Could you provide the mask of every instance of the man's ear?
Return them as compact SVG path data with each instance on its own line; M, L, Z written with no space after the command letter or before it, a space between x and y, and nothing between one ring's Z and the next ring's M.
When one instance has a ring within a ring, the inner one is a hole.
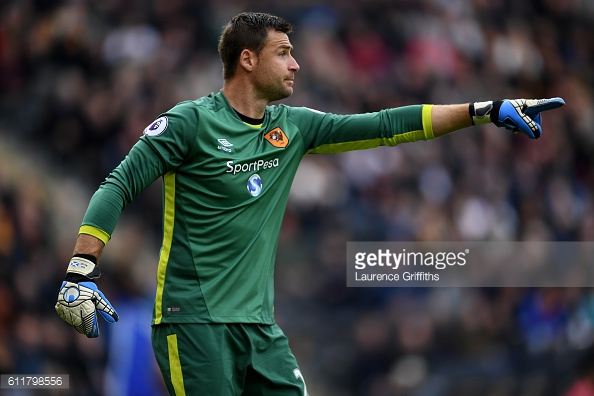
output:
M250 72L252 71L257 62L257 56L254 52L247 49L244 49L241 53L240 55L239 66L243 68L247 71Z

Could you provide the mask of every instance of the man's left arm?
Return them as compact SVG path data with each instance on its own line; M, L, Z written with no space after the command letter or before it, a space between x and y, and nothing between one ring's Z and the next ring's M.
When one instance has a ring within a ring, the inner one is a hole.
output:
M541 112L562 106L566 103L559 97L549 99L521 99L490 101L448 105L416 105L384 110L380 112L345 116L331 114L303 115L299 118L310 118L313 128L309 128L309 136L305 136L308 153L336 153L353 150L373 148L380 146L392 146L402 143L423 140L429 140L467 127L489 123L511 130L516 134L522 133L532 139L538 139L542 134L542 124Z
M436 138L450 133L455 131L469 127L473 125L469 112L469 104L458 104L454 105L434 105L431 110L431 123L434 137Z
M549 99L531 100L521 99L492 101L455 105L433 105L431 118L434 138L477 124L493 123L497 126L512 130L516 133L522 133L532 139L537 139L542 135L541 112L562 106L566 103L560 98L553 98Z

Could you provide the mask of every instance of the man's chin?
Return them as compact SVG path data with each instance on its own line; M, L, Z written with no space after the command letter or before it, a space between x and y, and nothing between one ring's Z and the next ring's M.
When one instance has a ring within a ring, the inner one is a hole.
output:
M288 89L283 91L284 92L279 92L275 97L270 100L271 102L276 101L277 101L288 98L289 97L293 94L293 89L291 88Z

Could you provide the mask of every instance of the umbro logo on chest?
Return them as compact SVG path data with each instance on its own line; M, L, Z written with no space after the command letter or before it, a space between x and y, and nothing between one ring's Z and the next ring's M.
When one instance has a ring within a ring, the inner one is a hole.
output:
M227 140L228 139L221 138L219 139L217 139L217 140L219 144L217 148L218 149L229 153L233 151L232 150L230 147L231 147L234 145Z

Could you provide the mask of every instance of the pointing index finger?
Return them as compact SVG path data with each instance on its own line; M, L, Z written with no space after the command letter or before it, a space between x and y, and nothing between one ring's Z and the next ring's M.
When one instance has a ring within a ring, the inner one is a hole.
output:
M538 100L536 104L528 107L524 113L529 116L532 116L539 113L543 111L551 110L565 105L565 101L559 97L547 99L542 99Z

